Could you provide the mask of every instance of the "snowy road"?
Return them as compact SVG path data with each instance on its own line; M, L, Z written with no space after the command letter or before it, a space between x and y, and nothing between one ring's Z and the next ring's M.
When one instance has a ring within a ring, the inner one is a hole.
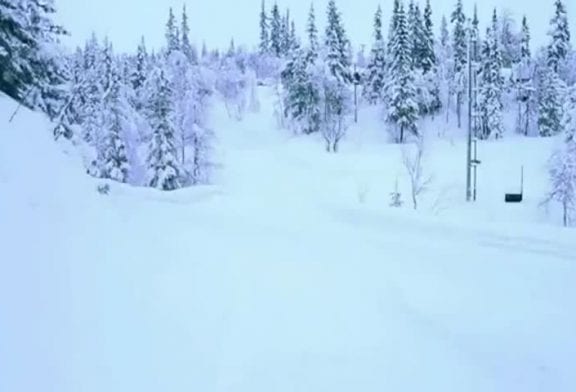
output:
M264 133L267 127L247 123L244 133L226 133L221 142L226 148L220 186L171 194L114 186L109 197L99 196L72 157L62 155L47 135L30 138L23 132L10 134L10 143L0 145L0 375L0 391L51 391L57 392L193 391L475 391L572 392L576 386L574 359L576 355L576 253L572 232L552 229L534 231L530 226L507 227L480 223L473 225L401 210L375 207L378 203L359 204L348 185L346 166L351 163L280 143L272 136L257 147L243 140L249 132ZM42 165L22 159L18 152L21 147L42 158Z

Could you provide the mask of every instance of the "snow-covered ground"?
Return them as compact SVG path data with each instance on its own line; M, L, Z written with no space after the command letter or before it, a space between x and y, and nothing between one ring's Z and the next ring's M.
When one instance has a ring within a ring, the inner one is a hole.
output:
M321 140L293 136L277 129L268 99L263 100L263 112L237 124L217 109L213 116L221 166L212 186L167 193L112 184L109 196L95 192L99 182L85 175L75 149L54 143L43 116L22 110L11 125L7 121L15 105L4 97L0 100L0 391L116 392L137 391L313 391L574 391L576 346L576 250L574 230L561 230L539 205L546 189L545 164L554 140L514 138L480 144L479 202L473 206L463 203L464 143L456 131L445 132L442 125L430 126L425 169L434 179L417 212L411 210L398 146L388 144L369 111L362 112L360 125L353 127L338 156L323 153ZM503 193L518 188L520 165L525 165L527 201L520 205L504 205ZM387 206L397 176L406 206L398 210Z

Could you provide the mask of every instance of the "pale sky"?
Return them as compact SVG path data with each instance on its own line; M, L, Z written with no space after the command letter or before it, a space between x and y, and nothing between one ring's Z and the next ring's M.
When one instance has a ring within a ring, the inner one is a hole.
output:
M157 47L164 43L164 29L170 5L179 11L186 2L190 19L192 39L200 46L204 40L209 47L226 47L233 36L236 43L251 46L256 45L258 38L258 22L261 0L55 0L60 20L73 35L71 41L74 45L83 43L93 30L100 36L108 35L114 43L116 49L122 51L133 51L139 42L140 36L144 35L149 47ZM553 13L553 0L478 0L479 14L482 23L486 23L490 18L493 7L506 8L514 14L519 24L523 13L527 15L532 32L534 44L540 45L545 42L548 23ZM338 6L343 15L345 27L354 46L371 43L372 25L373 15L378 4L382 5L386 26L389 19L393 0L337 0ZM289 7L296 22L298 31L302 34L311 0L277 0L281 8ZM442 14L449 15L457 0L431 0L437 31ZM314 0L319 30L323 32L327 0ZM571 5L572 0L566 0L573 37L576 37L576 6ZM464 0L466 12L471 12L474 4L472 0ZM274 0L267 0L268 9ZM425 0L420 0L422 7Z

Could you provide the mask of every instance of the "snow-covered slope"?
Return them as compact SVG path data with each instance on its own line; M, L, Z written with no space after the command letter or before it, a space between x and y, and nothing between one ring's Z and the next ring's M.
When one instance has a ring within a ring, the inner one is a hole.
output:
M14 105L3 97L0 101L0 311L0 391L176 391L573 391L576 386L573 359L576 354L576 250L573 231L536 223L543 218L537 207L544 184L543 166L550 149L541 141L513 139L482 145L484 163L480 186L482 198L475 208L461 203L463 148L460 140L431 142L429 169L435 181L419 212L388 208L388 195L401 168L398 148L385 144L369 120L355 128L338 156L323 154L319 140L296 138L276 129L270 107L238 124L216 111L213 126L219 138L220 170L214 186L169 193L113 185L109 196L96 193L98 182L85 176L74 152L52 142L48 123L40 116L23 110L10 125L6 122ZM529 174L527 203L510 209L501 202L506 177L514 184L518 165L524 163Z

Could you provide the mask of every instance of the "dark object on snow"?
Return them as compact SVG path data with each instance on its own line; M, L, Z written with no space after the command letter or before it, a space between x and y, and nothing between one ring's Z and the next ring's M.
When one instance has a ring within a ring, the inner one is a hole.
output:
M99 193L103 195L108 195L110 191L110 187L109 184L103 183L105 184L99 184L97 187L98 194Z
M505 202L508 203L521 203L523 200L523 193L524 173L523 167L522 165L521 172L521 182L520 193L509 193L505 194Z
M523 201L523 194L521 193L519 194L506 194L505 197L505 202L508 203L519 203Z

